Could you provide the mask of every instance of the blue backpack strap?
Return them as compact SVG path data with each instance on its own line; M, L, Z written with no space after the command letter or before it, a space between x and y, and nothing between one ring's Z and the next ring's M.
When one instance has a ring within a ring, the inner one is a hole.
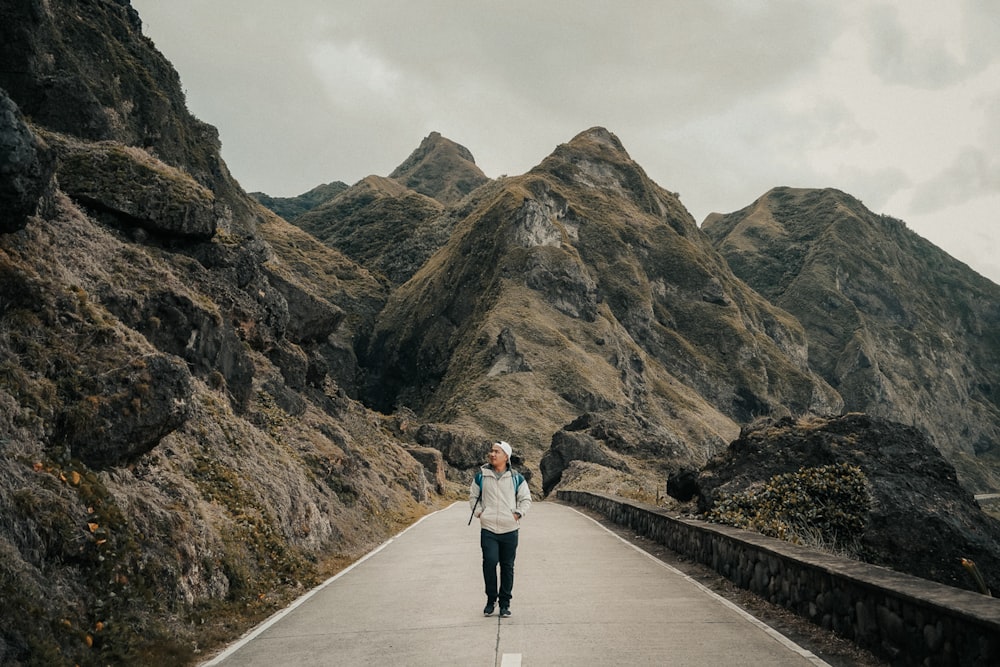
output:
M482 489L482 473L483 472L479 471L475 474L475 483L480 487L478 488Z
M514 488L516 493L520 486L525 480L522 474L516 471L513 471L513 476L515 485Z

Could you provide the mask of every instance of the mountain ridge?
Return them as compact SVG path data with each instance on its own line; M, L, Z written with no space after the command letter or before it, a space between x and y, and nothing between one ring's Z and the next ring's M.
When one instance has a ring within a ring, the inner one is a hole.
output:
M551 434L586 412L615 446L655 450L659 442L680 459L703 460L739 429L732 420L760 405L781 405L778 396L797 396L803 408L835 409L840 400L804 367L805 352L795 322L770 307L735 280L673 195L652 184L610 131L595 127L578 135L523 176L509 178L456 228L450 240L406 283L393 292L380 315L372 337L373 383L383 393L370 401L385 411L404 405L437 421L496 422L490 415L507 414L510 436L527 442L528 461L537 460ZM722 372L691 358L701 343L672 333L657 318L656 309L673 310L671 317L697 337L702 316L742 337L800 380L759 384L739 395L725 377L742 371L733 363ZM755 334L715 313L737 308L734 304L746 304L748 320L761 319ZM697 251L707 269L692 274L686 254ZM689 384L701 374L713 374L704 391L692 391ZM531 408L502 399L505 393L531 396ZM562 340L558 363L543 357L552 353L550 340ZM659 256L660 249L680 244L677 256ZM682 412L703 429L693 429L676 415ZM664 268L673 262L681 266L674 275ZM785 356L782 347L794 351L795 362ZM518 371L489 374L500 367Z
M859 201L837 190L803 190L775 188L741 211L707 220L703 228L743 280L797 317L810 334L810 365L845 395L845 410L864 412L918 426L949 456L967 482L993 488L998 481L993 470L997 457L1000 367L995 351L999 348L1000 288L906 228L904 222L868 211ZM970 421L969 414L994 416ZM991 463L984 467L976 463L982 456Z
M319 205L331 199L348 188L347 184L340 181L336 181L329 183L321 184L304 193L291 197L275 197L262 192L248 193L261 204L286 220L291 221Z

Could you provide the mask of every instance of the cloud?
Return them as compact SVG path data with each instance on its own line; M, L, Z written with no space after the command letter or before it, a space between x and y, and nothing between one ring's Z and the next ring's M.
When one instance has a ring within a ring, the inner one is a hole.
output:
M352 180L389 164L387 140L404 137L394 161L401 161L428 131L437 130L469 146L489 173L516 173L539 162L555 145L596 124L617 132L642 134L724 111L737 100L764 95L806 75L840 28L836 12L788 0L758 4L726 0L667 3L534 2L476 3L436 0L417 3L293 0L280 6L258 0L178 3L169 8L144 0L134 3L152 28L173 20L177 43L162 45L190 85L192 106L209 122L220 126L224 155L236 175L256 187L292 195L288 188L310 188L308 171L318 166L313 156L297 154L298 166L283 156L233 146L254 136L251 124L286 133L289 146L312 145L321 151L324 140L346 141L344 157L362 153L355 144L366 136L371 154L357 163L333 159L343 167L342 179ZM236 112L219 95L219 82L260 92L243 94L247 110ZM330 168L319 179L333 177Z
M943 168L919 184L913 195L911 209L914 214L932 213L951 206L957 206L982 198L1000 198L1000 94L971 99L968 106L977 113L978 127L974 127L975 145L964 144Z
M947 168L931 180L921 185L914 195L911 208L915 214L937 211L945 207L963 203L982 196L1000 195L1000 157L972 147L965 147Z
M868 31L869 57L873 69L885 82L935 89L950 86L984 70L997 59L996 45L1000 37L1000 27L996 18L996 5L988 0L965 0L955 3L943 3L936 0L909 0L906 4L878 3L868 10L865 22Z
M457 87L474 81L485 82L516 104L530 98L540 110L570 117L582 107L599 116L611 111L631 117L686 117L698 110L718 108L743 94L756 94L783 81L818 57L816 45L829 38L828 14L790 1L764 3L720 2L654 4L646 2L602 3L518 1L479 4L473 9L463 2L396 3L392 2L341 3L337 10L338 22L330 27L330 39L362 41L369 52L395 65L408 76L435 88Z
M1000 241L996 234L997 213L1000 209L1000 195L993 194L928 213L911 215L904 220L910 228L945 251L996 283L1000 284Z
M418 2L323 0L133 1L158 46L178 69L193 113L219 128L225 160L245 188L282 196L296 195L331 179L354 182L369 174L388 174L433 130L468 147L487 176L522 174L580 131L599 124L618 134L634 159L663 187L677 191L697 220L712 211L738 210L774 186L836 187L931 234L960 215L969 229L996 239L992 214L980 204L992 200L1000 145L1000 28L994 0L855 0L845 3L811 3L798 0L687 0L600 2L596 0L512 0L502 3L432 0Z
M393 103L397 97L397 90L403 77L401 72L394 65L369 52L363 43L356 41L341 43L327 41L314 44L309 48L309 61L317 78L323 82L332 104L339 107L379 106Z

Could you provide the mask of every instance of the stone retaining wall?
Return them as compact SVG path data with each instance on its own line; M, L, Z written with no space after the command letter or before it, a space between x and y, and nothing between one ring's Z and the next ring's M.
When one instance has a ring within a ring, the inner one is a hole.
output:
M710 567L739 586L839 634L898 665L1000 665L1000 599L966 591L727 526L672 516L661 508L613 496L580 491L559 490L558 499L598 511L616 523Z

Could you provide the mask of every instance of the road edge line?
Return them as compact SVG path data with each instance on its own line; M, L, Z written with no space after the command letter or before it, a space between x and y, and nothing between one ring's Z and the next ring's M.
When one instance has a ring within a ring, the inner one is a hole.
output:
M591 521L617 539L651 559L663 567L677 574L736 612L761 629L767 634L780 643L818 667L833 667L821 658L737 605L704 585L685 573L660 559L612 531L592 517L569 505L562 505Z
M360 558L327 580L305 593L288 605L270 616L227 647L223 651L206 662L200 663L200 667L212 667L219 664L265 631L310 598L338 579L382 550L405 533L418 525L426 519L463 501L457 501L446 507L425 515Z

